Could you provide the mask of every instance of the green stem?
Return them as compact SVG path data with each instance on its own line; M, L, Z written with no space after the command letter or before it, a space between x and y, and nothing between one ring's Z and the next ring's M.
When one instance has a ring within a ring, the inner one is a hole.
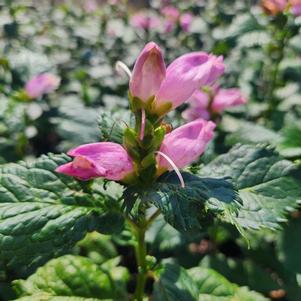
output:
M138 269L138 273L137 284L135 294L135 300L140 301L142 301L144 296L144 289L146 280L147 270L147 264L146 259L147 251L146 253L145 232L146 228L136 228L136 231L137 243L135 251L136 251L136 257Z
M278 104L278 100L275 96L275 90L278 86L279 76L279 70L280 64L283 60L285 51L285 47L289 38L289 32L286 26L286 22L281 29L277 28L276 27L274 35L278 35L280 30L281 37L278 41L274 41L277 51L278 52L276 58L272 59L269 63L271 67L268 71L268 75L266 79L269 83L267 90L264 97L268 102L268 107L265 114L266 121L268 122L271 116ZM273 53L268 53L269 57L273 56ZM273 49L272 52L276 50Z
M136 238L135 251L137 265L138 273L136 289L134 295L134 300L139 301L143 301L145 286L146 281L148 272L146 256L147 256L147 251L145 239L145 234L147 230L154 221L158 216L160 214L160 210L158 208L147 220L145 217L145 211L143 211L144 217L139 224L128 218L127 217L127 221L131 228L133 233Z

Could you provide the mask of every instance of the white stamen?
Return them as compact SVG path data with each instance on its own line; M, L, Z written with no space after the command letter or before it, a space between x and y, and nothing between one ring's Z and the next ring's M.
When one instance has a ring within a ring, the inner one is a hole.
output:
M172 159L162 152L160 151L158 151L154 152L160 155L166 159L173 169L177 175L180 181L182 189L183 188L185 188L185 183L183 178L178 168L174 162L173 163Z
M131 71L130 70L127 65L123 62L121 61L117 61L115 65L115 69L119 75L121 75L126 74L129 78L130 79L132 75Z

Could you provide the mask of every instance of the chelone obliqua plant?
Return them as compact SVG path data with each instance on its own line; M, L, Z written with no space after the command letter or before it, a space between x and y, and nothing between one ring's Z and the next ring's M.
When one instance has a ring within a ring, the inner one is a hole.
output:
M21 300L144 300L148 296L153 300L266 300L263 296L231 283L213 270L199 267L187 270L174 263L161 262L154 257L149 256L145 238L146 232L159 216L184 235L205 232L209 225L220 222L233 224L243 236L248 229L257 230L263 228L278 229L285 218L286 212L295 208L300 197L300 178L298 166L282 158L271 148L266 146L236 145L227 153L222 155L205 165L200 165L191 174L188 168L191 163L197 162L214 136L215 123L199 118L173 129L171 124L166 122L166 114L178 107L200 89L212 86L224 71L223 58L202 52L193 52L180 56L166 68L161 49L151 41L144 48L137 59L132 72L121 62L117 65L129 75L129 107L133 117L124 127L118 122L110 126L100 118L101 133L107 132L109 140L82 145L70 150L67 154L43 156L32 163L7 164L0 167L0 263L9 270L18 270L20 275L25 275L46 263L26 280L15 281L15 288ZM126 230L131 233L131 243L135 249L137 272L130 277L135 280L134 291L126 289L127 272L114 261L98 264L89 258L76 255L59 256L70 253L75 244L89 232L96 231L103 234L117 234ZM146 289L148 281L152 286Z

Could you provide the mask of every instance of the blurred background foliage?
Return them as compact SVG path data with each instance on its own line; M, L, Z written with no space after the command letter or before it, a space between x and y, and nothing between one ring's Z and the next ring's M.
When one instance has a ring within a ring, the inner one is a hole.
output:
M215 139L201 160L207 162L237 143L250 144L270 144L289 160L301 162L301 17L295 17L287 13L274 16L266 14L258 1L246 0L144 1L36 1L0 0L0 163L13 162L20 160L30 161L41 155L49 152L60 153L80 144L109 139L113 133L105 132L99 137L98 123L106 129L130 120L124 113L127 106L128 78L116 71L115 64L119 59L132 67L136 57L147 41L153 40L163 48L168 63L185 52L201 50L224 56L227 69L220 85L226 88L238 87L248 100L248 104L229 110L217 118L218 128ZM300 241L301 220L299 211L293 211L289 223L284 225L281 231L274 232L268 231L248 232L248 238L241 238L231 226L217 225L196 237L186 237L159 219L153 226L148 236L150 254L172 262L177 262L187 268L198 266L214 268L232 282L248 286L274 300L301 301L301 276ZM92 233L74 249L74 254L89 256L97 265L116 257L119 251L122 255L118 260L131 271L135 268L128 232L125 228L121 235L110 237ZM24 93L25 84L36 74L50 72L60 77L61 83L56 91L36 99L28 99ZM191 13L192 19L189 28L185 28L177 21L171 29L166 29L162 6L175 5L182 14ZM0 268L0 300L8 300L14 296L9 283L23 275L18 271L8 271ZM158 26L138 26L134 17L138 14L157 19ZM169 116L173 127L183 123L181 112L185 109L185 105ZM130 279L128 283L129 291L134 287Z

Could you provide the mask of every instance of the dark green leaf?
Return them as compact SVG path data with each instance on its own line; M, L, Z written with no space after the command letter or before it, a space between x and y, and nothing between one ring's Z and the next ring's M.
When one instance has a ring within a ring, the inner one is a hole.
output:
M171 300L176 301L193 301L197 300L198 292L198 288L189 276L185 269L179 266L171 264L164 264L160 269L156 271L156 277L159 279L154 283L153 297L153 301L167 301Z
M189 270L189 274L191 278L196 284L198 288L199 292L199 299L197 300L220 301L267 301L267 299L258 293L249 290L245 287L240 287L230 282L225 278L214 270L204 268L196 267Z
M160 209L166 221L180 231L185 231L201 229L205 222L210 220L210 212L217 214L223 214L228 211L235 211L239 205L237 195L232 184L224 179L201 178L183 171L182 175L185 183L185 188L181 187L179 180L175 173L171 172L162 176L159 181L152 186L149 190L143 192L142 199L151 202Z
M115 200L92 188L90 194L88 184L70 178L53 172L58 165L68 162L69 158L64 155L51 155L42 157L32 164L21 163L3 165L0 170L0 261L7 265L20 268L20 265L27 265L32 268L50 259L69 251L77 241L81 240L87 232L97 230L103 233L118 231L122 228L123 220L119 213L110 209L118 206Z
M219 177L228 177L232 178L232 182L239 190L239 196L242 201L242 205L236 212L232 211L233 214L225 216L226 220L230 221L239 227L252 228L257 229L264 227L275 229L279 228L279 223L285 221L285 217L287 210L293 210L297 205L297 201L300 201L301 195L300 184L301 180L300 171L297 166L287 160L285 160L276 152L271 148L259 146L243 145L239 145L234 147L226 154L220 156L207 165L200 171L200 175L204 176Z

